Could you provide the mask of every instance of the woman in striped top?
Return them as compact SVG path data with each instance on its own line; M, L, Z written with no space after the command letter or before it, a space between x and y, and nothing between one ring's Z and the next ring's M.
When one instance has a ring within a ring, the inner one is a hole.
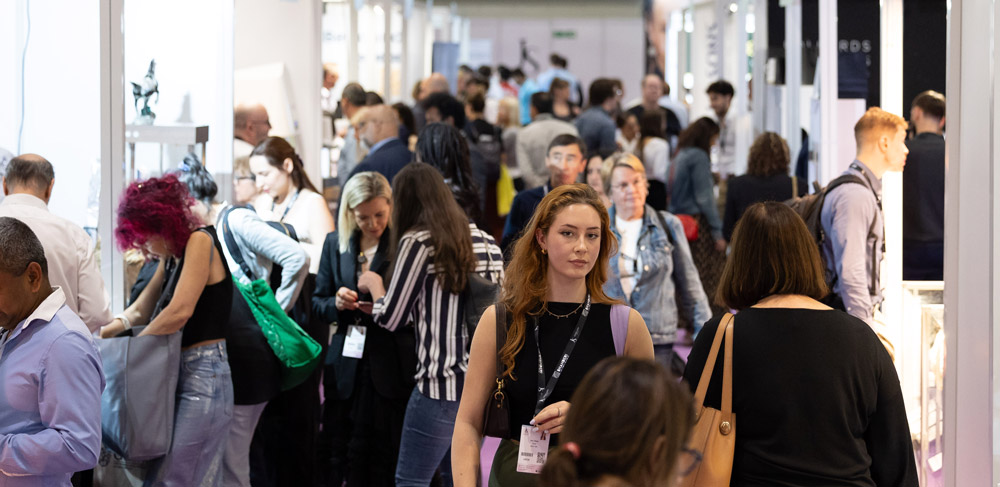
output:
M468 273L473 271L499 284L503 276L502 254L494 239L471 223L456 202L439 172L428 164L417 163L408 165L394 177L392 223L395 259L388 290L378 274L367 272L361 275L358 282L359 291L372 294L374 322L391 331L411 323L416 327L417 384L408 402L396 474L396 486L427 486L440 465L444 485L450 485L450 442L468 363L470 340L463 319Z

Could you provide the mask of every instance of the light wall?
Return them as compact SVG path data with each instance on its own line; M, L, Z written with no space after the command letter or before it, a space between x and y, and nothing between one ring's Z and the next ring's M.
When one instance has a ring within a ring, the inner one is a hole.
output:
M101 155L100 58L100 41L99 4L95 2L60 2L56 9L50 1L34 0L30 2L31 27L24 67L24 120L20 151L37 153L48 159L54 166L56 183L50 205L52 211L82 226L96 226L98 214L88 215L87 203L90 198L92 177L98 178L95 189L99 190L99 176L94 175ZM30 4L25 0L0 1L0 90L0 146L16 154L22 106L21 91L21 73L22 51L27 30L27 8Z
M294 144L305 165L308 174L314 184L320 185L321 114L320 97L322 71L321 62L321 28L322 10L320 0L283 1L279 0L239 0L235 7L234 23L235 55L234 66L236 70L275 63L284 64L290 84L292 128L294 132L289 140ZM269 112L284 109L280 107L268 106ZM236 92L240 92L240 86L235 86Z

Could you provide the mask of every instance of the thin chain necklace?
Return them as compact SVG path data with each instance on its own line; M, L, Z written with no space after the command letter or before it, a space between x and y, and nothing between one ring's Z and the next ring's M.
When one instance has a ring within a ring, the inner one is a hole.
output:
M574 310L569 313L562 315L553 313L549 310L546 305L545 312L548 314L558 319L567 318L577 313L582 307L584 303L581 302Z

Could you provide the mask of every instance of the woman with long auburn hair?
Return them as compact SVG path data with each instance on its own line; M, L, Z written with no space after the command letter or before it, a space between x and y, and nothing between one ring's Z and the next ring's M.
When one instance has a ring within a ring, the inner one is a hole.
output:
M455 485L474 486L479 475L479 459L484 407L496 388L498 375L503 377L505 396L509 404L510 429L499 448L492 467L490 485L516 486L536 484L538 475L516 471L519 444L513 440L521 438L524 432L542 433L556 445L554 436L560 432L571 405L568 401L585 374L603 358L620 354L652 360L653 348L649 333L639 313L619 305L603 292L609 258L616 250L616 240L610 228L609 217L597 193L584 183L556 187L541 201L521 238L516 242L499 303L505 313L506 341L498 347L496 341L496 308L491 306L481 318L472 345L468 371L452 444ZM625 334L623 346L617 347L612 312L618 313ZM498 348L503 370L496 371Z

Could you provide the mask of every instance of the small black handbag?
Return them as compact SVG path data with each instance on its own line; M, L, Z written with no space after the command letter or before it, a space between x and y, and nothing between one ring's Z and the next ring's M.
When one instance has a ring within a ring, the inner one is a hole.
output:
M503 364L501 358L500 351L506 341L507 330L505 306L501 303L496 303L496 388L487 402L484 413L483 435L504 439L510 438L510 416L509 403L505 395L504 388L505 382Z

